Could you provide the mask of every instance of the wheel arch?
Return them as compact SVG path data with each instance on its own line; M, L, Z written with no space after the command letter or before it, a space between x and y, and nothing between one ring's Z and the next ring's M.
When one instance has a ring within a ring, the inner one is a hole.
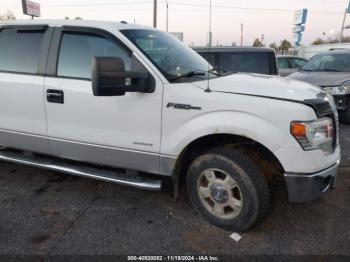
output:
M187 170L189 166L195 158L212 148L217 147L222 147L238 149L249 156L259 167L268 181L271 182L274 176L279 176L283 175L284 171L282 164L273 153L273 152L264 145L250 138L239 135L224 133L217 133L215 134L210 134L199 137L187 144L180 153L175 162L172 173L172 177L174 182L174 187L175 197L177 197L179 193L179 186L186 180Z

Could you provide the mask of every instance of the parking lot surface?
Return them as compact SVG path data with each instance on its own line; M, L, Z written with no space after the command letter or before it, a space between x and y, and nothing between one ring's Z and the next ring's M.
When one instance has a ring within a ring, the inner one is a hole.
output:
M233 255L350 255L350 126L341 126L342 161L336 188L324 198L305 204L289 204L286 199L285 189L282 184L273 188L273 207L265 222L242 234L242 239L239 243L229 238L230 232L210 225L194 211L186 194L182 194L179 200L174 203L171 194L166 192L153 193L101 182L59 174L44 170L0 162L0 255L30 254L41 255L135 255L139 254L162 255L196 254Z

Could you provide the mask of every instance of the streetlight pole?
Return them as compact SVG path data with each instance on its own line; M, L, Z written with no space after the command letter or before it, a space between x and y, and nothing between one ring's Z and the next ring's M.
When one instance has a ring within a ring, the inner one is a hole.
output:
M350 1L348 5L348 6L345 10L342 24L340 32L339 41L339 43L342 43L343 37L343 33L344 29L346 29L345 27L346 17L349 12L350 14Z
M212 0L210 0L210 6L209 21L209 42L208 46L209 44L209 49L211 48L212 44Z
M168 32L169 18L169 9L168 0L166 0L166 10L167 8L166 13L166 32Z
M157 0L154 0L154 4L153 15L153 27L156 28L157 26Z
M344 28L345 26L346 16L348 12L348 9L345 9L345 11L343 19L342 26L340 32L339 43L342 43L343 35Z

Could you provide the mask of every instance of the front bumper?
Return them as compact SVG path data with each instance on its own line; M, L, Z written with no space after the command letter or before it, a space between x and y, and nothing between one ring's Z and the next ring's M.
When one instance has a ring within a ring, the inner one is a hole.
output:
M339 161L337 163L326 169L322 171L312 174L285 173L285 178L288 191L288 196L289 202L306 202L311 201L320 197L329 190L334 188L336 180Z

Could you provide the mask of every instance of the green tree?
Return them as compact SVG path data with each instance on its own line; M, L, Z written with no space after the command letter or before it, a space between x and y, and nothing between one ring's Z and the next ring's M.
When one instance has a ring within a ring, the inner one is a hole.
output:
M325 41L323 39L319 38L315 40L312 42L312 45L320 45L325 43Z
M0 13L0 20L16 20L16 18L12 11L9 10L3 13Z
M293 47L292 45L288 40L284 39L285 40L281 41L281 44L279 48L281 50L282 56L286 51L287 53L289 49Z
M253 43L253 46L256 47L263 47L264 46L262 42L261 42L259 38L256 38Z
M273 49L277 52L278 51L278 47L276 43L274 42L270 44L269 47Z

